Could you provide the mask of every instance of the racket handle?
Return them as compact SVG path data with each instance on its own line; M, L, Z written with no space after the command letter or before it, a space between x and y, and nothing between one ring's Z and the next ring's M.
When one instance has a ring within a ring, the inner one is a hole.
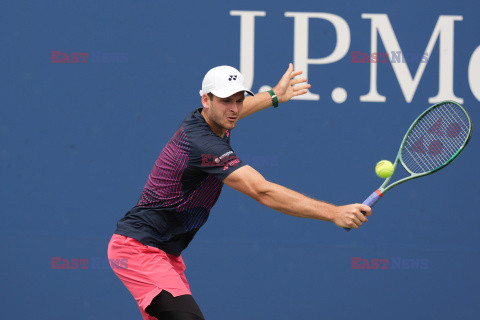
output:
M372 193L362 204L364 204L370 207L373 207L378 200L384 195L377 189L377 190ZM347 231L349 231L352 229L350 228L343 228ZM367 213L362 211L362 212L364 215Z

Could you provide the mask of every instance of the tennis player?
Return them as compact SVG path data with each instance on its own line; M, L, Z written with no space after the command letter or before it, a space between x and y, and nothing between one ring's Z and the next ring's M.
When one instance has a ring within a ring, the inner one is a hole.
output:
M291 63L282 78L272 90L254 95L244 86L244 78L236 68L228 66L219 66L208 71L204 78L200 94L203 107L192 111L183 121L178 129L159 155L149 176L138 203L120 220L108 246L109 260L126 262L123 267L112 266L114 271L134 297L145 320L192 320L205 319L200 309L192 296L185 274L185 266L181 254L207 219L222 190L223 183L247 195L264 205L283 213L295 216L333 222L339 227L359 228L367 219L361 211L371 214L370 207L360 204L337 206L310 198L267 180L253 168L238 158L230 144L231 131L239 120L254 113L290 100L294 96L305 94L310 86L305 78L295 78L303 72L294 70Z

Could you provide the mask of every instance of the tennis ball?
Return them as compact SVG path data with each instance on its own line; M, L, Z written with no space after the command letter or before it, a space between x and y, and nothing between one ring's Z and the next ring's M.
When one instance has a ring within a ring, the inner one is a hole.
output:
M379 176L381 178L387 178L393 175L394 169L393 165L390 161L386 160L381 160L376 164L375 171L378 177Z

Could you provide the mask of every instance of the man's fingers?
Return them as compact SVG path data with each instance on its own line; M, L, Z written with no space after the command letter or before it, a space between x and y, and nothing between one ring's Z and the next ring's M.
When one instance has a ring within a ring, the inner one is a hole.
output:
M366 216L370 216L371 214L371 207L368 206L363 204L359 204L359 208L363 213L364 211Z
M304 72L300 70L297 70L292 72L291 71L290 78L293 78L303 73Z
M355 215L356 215L354 219L355 223L360 226L362 224L367 221L367 219L364 215L360 213L356 213Z
M309 91L307 90L303 90L299 91L295 91L294 93L294 96L297 96L305 94Z
M292 97L302 95L308 93L308 90L299 90L301 91L297 91L293 92L293 93Z
M308 93L308 89L311 88L311 85L307 84L307 78L302 78L296 79L294 78L303 73L303 71L299 70L293 70L293 64L289 62L289 67L277 85L274 90L277 95L280 102L284 102L288 101L293 97L301 95Z
M368 205L361 204L355 203L357 204L348 205L340 207L340 211L339 223L335 223L339 226L342 226L348 228L353 228L358 229L363 223L368 221L367 216L371 215L371 209ZM365 215L361 212L364 211Z
M293 69L293 64L291 63L289 63L289 66L287 70L282 77L283 78L290 78L293 76L290 76L294 73L292 73Z
M361 221L364 222L368 221L367 220L366 216L362 213L362 212L359 211L355 212L356 217Z
M305 78L299 78L297 79L292 79L290 82L291 85L294 85L305 82L308 80Z
M312 86L309 84L304 84L302 85L297 85L293 87L292 86L293 91L295 91L308 89Z
M350 225L347 227L358 229L359 227L362 223L359 219L355 217L356 218L352 218Z

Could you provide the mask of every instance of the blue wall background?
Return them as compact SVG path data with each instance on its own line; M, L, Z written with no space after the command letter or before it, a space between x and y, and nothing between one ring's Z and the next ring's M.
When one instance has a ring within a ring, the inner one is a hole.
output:
M473 1L377 1L300 2L247 0L240 3L231 1L194 2L132 1L5 1L0 4L0 25L2 45L0 52L0 146L1 248L0 281L4 290L0 302L4 319L141 319L137 306L124 286L106 264L106 247L117 222L137 200L156 157L188 112L201 105L198 93L205 71L218 64L240 65L240 18L229 14L232 9L266 11L266 16L256 20L254 92L265 84L275 85L293 56L293 19L284 16L285 11L326 12L338 15L348 22L352 39L348 55L336 63L308 68L312 91L321 95L320 101L295 101L242 120L232 134L232 147L268 179L319 199L338 204L360 202L382 182L374 175L374 163L384 158L393 160L404 131L438 91L438 42L411 103L406 103L390 64L379 65L379 92L388 97L385 103L361 103L358 98L369 91L370 64L352 64L350 51L370 51L370 20L361 18L362 13L387 13L403 50L423 51L440 15L462 15L464 20L455 23L454 89L477 123L480 115L479 103L468 86L467 73L470 56L480 44L478 12L480 5ZM211 214L210 220L184 254L192 290L207 319L475 319L479 311L479 254L479 139L474 135L469 146L453 165L431 176L400 186L379 202L367 224L360 230L348 233L328 223L290 217L276 212L227 187ZM119 53L128 57L127 62L62 64L51 63L51 51ZM331 25L313 21L310 26L310 51L313 57L325 56L333 50L336 36ZM352 270L352 257L390 259L388 269ZM89 259L88 269L52 270L52 256L67 259ZM338 105L329 98L332 90L340 85L348 91L348 101ZM379 41L379 51L386 50Z

